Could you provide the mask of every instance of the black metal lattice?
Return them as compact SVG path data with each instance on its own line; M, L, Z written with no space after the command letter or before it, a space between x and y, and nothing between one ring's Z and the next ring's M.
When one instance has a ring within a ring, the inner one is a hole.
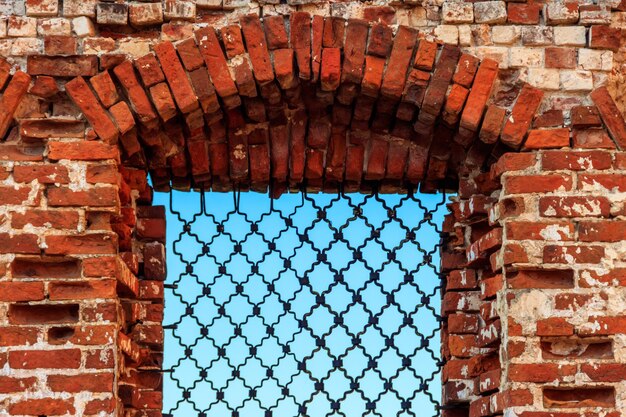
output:
M439 227L446 195L418 196L413 194L390 196L351 194L326 195L290 194L273 201L263 195L199 193L200 205L193 207L185 199L176 210L170 193L170 246L173 251L168 260L169 273L166 288L164 381L164 416L234 417L351 416L439 416L441 391L440 374L442 364L439 345L441 286L438 256L441 243Z

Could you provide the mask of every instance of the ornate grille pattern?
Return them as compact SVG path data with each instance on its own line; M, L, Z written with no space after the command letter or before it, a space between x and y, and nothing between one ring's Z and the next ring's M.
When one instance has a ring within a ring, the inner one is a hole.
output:
M264 195L248 193L234 194L198 193L199 204L170 195L169 242L171 250L166 288L164 382L164 416L234 417L351 416L439 416L441 391L440 374L442 365L439 342L441 287L439 253L445 195L376 195L346 194L330 195L290 194L273 201Z

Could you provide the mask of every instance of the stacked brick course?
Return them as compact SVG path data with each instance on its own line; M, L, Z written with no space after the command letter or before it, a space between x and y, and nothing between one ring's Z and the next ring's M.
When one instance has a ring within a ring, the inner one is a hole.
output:
M199 188L269 190L275 195L304 186L312 190L401 192L419 185L425 192L445 187L459 191L444 225L446 247L441 260L447 275L443 304L443 393L446 416L619 417L626 408L624 225L626 193L626 124L621 113L621 2L382 2L264 1L213 0L140 2L81 0L0 1L0 251L0 415L160 416L165 222L163 207L152 207L148 173L156 190Z

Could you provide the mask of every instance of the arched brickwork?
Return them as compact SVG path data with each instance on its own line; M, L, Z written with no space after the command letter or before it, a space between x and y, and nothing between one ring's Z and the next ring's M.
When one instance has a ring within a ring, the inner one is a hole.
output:
M606 88L595 89L586 102L567 113L543 100L544 91L523 83L502 86L495 61L462 53L458 47L430 41L414 29L352 19L331 18L295 11L286 22L282 17L247 15L227 26L200 28L179 42L161 41L150 54L131 61L80 56L62 68L44 56L30 56L26 72L13 72L5 60L0 65L0 83L4 88L0 104L0 192L3 202L0 254L8 255L0 265L0 311L7 311L0 338L0 387L9 415L159 415L161 396L158 370L162 355L162 283L165 276L165 221L163 208L153 207L145 173L150 172L156 190L197 188L269 190L276 194L305 185L308 189L334 192L340 184L345 190L400 192L419 185L427 192L445 187L459 192L444 225L446 245L441 262L448 275L442 308L444 315L444 415L477 417L507 414L529 417L556 415L620 416L625 403L624 324L622 254L624 198L626 124ZM55 117L36 107L39 101L62 101L69 96L84 117ZM93 392L93 396L68 399L66 393ZM72 75L64 85L58 78Z

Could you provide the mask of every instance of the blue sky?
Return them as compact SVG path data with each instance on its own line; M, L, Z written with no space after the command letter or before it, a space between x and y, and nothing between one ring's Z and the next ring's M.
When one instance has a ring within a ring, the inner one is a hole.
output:
M439 331L435 314L440 308L439 280L435 268L439 263L437 226L442 224L445 211L442 195L417 195L419 202L401 194L376 197L351 194L341 198L331 194L288 194L272 202L267 195L256 193L206 193L202 211L200 193L173 192L173 211L167 219L168 283L176 287L166 290L165 324L176 323L176 328L165 331L165 367L174 370L164 376L164 411L180 417L198 415L230 417L235 409L243 417L265 416L267 410L280 417L301 414L304 405L309 416L369 414L394 417L403 406L409 409L400 415L435 416L434 403L440 399L440 375L435 364L439 353ZM154 204L170 205L170 194L156 193ZM436 209L431 220L424 218L424 212ZM425 253L433 257L429 264L422 265ZM423 382L429 383L426 392L418 389Z

